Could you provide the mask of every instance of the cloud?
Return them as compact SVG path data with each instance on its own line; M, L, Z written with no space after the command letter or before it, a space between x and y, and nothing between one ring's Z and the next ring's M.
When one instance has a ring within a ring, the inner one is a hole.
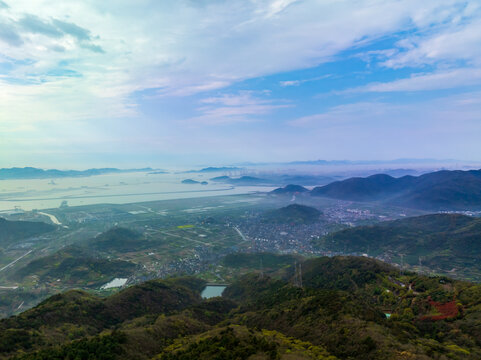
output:
M397 54L386 59L381 65L391 68L414 67L436 64L440 62L445 63L456 63L461 60L466 61L472 65L474 64L481 65L481 20L477 17L466 22L456 23L452 23L445 27L442 31L426 36L413 36L398 42L398 50Z
M329 74L321 76L307 79L296 80L280 81L279 84L280 86L285 87L294 86L298 86L302 84L307 82L311 82L320 80L325 79L331 77L331 75Z
M395 112L398 107L392 104L377 102L359 102L357 103L353 103L340 105L330 108L326 112L305 116L288 121L287 124L291 126L300 127L325 126L337 126L351 122L361 122L370 119L386 116L391 112Z
M300 80L291 80L289 81L281 81L279 82L280 86L286 87L291 86L298 86L303 82Z
M65 33L70 35L76 38L81 41L87 41L91 40L91 36L90 31L77 25L73 23L63 21L55 19L54 18L53 23L54 24Z
M340 52L361 43L365 44L382 36L418 26L430 27L449 18L463 1L441 0L427 0L421 8L416 1L360 1L353 4L349 0L330 3L281 0L206 2L201 6L188 1L180 1L173 4L149 1L135 6L125 1L113 6L103 2L79 2L67 0L54 8L48 5L48 0L40 0L34 4L26 0L18 0L11 10L12 16L20 18L32 30L56 36L55 28L77 40L79 48L101 55L110 54L94 61L80 52L68 38L62 38L57 41L37 38L27 39L36 45L17 51L10 49L4 55L17 59L23 57L35 60L34 74L40 69L37 65L54 67L63 50L64 56L75 57L79 73L86 67L101 74L107 72L125 72L123 88L146 89L154 83L161 83L161 95L189 96L196 93L222 88L243 80L292 70L308 68L330 60ZM423 23L423 14L430 14L428 23ZM24 67L24 73L32 73L32 69ZM296 85L296 79L283 85Z
M429 73L417 73L412 75L408 78L401 79L389 82L379 83L373 83L363 86L338 92L340 94L375 92L406 92L425 91L449 89L481 84L481 68L457 68L459 69L442 70Z
M199 102L204 105L196 109L201 115L188 119L187 123L195 125L210 125L229 124L241 122L249 122L258 120L258 116L269 114L279 109L289 107L290 104L282 103L273 100L256 97L252 92L241 92L238 94L232 94L206 98L203 99Z
M87 43L82 42L81 44L80 42L80 46L85 49L91 50L92 52L99 53L105 53L104 49L100 46L95 44Z
M450 129L454 127L459 127L457 131L468 132L467 128L471 126L481 129L481 92L477 91L441 97L414 103L399 104L395 102L381 101L367 101L344 104L332 107L323 112L293 119L287 122L289 126L298 127L325 129L327 127L343 127L348 125L358 129L365 127L365 131L371 131L377 128L395 128L414 133L423 127L432 131L438 127L442 129ZM395 131L388 136L397 136Z
M0 40L11 46L18 47L22 45L23 41L19 34L14 29L11 24L7 23L1 23L0 21Z
M298 133L306 149L322 149L323 158L340 158L344 157L353 158L389 159L403 157L411 157L458 158L474 160L479 159L479 135L481 131L481 93L478 91L417 102L401 104L394 102L370 101L358 102L331 107L325 111L290 120L292 138Z
M37 33L56 38L62 37L63 34L57 27L50 23L44 21L35 15L28 14L18 21L19 26L24 30L33 33Z
M153 137L149 120L161 128L163 136L167 138L175 131L182 133L184 124L230 124L242 122L268 122L278 111L294 104L272 99L264 94L236 92L256 85L248 79L264 79L271 75L286 78L280 86L294 86L316 80L290 78L287 72L311 68L349 56L356 49L372 62L373 67L381 65L388 72L402 67L421 66L422 73L390 83L382 77L383 83L369 84L365 92L397 91L403 89L435 88L445 83L474 84L477 80L477 52L479 48L477 26L478 9L464 0L424 0L421 5L418 0L300 1L281 0L231 1L203 1L181 0L172 2L148 0L137 2L119 0L115 2L63 0L54 4L51 0L14 0L0 11L0 50L1 65L0 119L4 128L24 129L28 141L50 136L46 129L71 127L71 135L65 130L65 141L84 136L87 143L89 130L100 137L110 137L110 132L99 134L108 125L115 130L116 119L131 119L130 129L125 130L124 137L128 138L133 129ZM163 116L164 108L153 114L151 108L171 105L169 100L188 110L180 115ZM391 49L365 52L365 46L393 38L400 39ZM339 108L337 113L320 113L333 121L343 114L345 119L350 118L347 108ZM306 107L320 106L317 99L313 105L306 97ZM35 137L29 138L26 129L36 129ZM302 120L307 124L317 122L316 118ZM185 142L192 141L198 133L193 132ZM224 90L228 95L209 95ZM349 73L340 65L335 71ZM11 137L11 147L19 137ZM409 76L410 71L403 71L401 76ZM450 33L457 35L462 47ZM449 47L456 50L450 56ZM450 44L443 50L442 43Z

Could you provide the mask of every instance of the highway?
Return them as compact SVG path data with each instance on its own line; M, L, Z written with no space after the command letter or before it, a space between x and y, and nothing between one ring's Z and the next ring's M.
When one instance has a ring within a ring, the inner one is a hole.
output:
M9 267L13 265L18 261L22 259L24 257L31 253L34 250L29 250L28 252L21 256L5 266L1 268L0 267L0 272L3 271Z

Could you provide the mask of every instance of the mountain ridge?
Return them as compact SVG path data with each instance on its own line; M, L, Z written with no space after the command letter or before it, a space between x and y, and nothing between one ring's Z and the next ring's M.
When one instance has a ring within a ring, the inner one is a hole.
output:
M378 174L363 178L357 177L331 183L321 187L317 187L311 190L310 195L353 201L380 202L385 204L437 211L446 210L466 210L481 209L481 170L456 171L443 170L416 176L407 175L399 178L384 174Z
M84 177L107 174L116 173L139 172L148 171L152 171L152 168L130 169L106 168L95 168L84 170L68 170L48 169L48 170L32 167L15 167L11 168L0 168L0 180L17 179L46 179L72 177Z

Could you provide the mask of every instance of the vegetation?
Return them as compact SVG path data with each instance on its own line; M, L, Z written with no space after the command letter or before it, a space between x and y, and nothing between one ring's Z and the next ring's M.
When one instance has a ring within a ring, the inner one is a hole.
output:
M33 277L42 282L54 282L59 281L70 286L78 286L82 285L90 287L97 287L101 285L115 277L129 277L136 270L137 266L130 262L118 260L111 260L94 257L84 249L73 247L67 247L51 255L34 260L18 270L13 277L21 281L28 277Z
M204 286L203 280L188 278L161 281L155 280L131 287L107 298L103 299L80 290L71 290L65 293L52 296L35 307L19 315L0 321L0 354L6 357L20 351L29 352L45 348L50 348L55 345L73 340L99 335L103 331L109 329L113 330L121 324L137 318L170 314L200 303L201 301L199 289Z
M316 241L318 247L325 250L335 251L368 253L375 256L395 257L399 261L398 254L404 254L404 263L413 266L419 266L420 261L425 270L427 269L446 274L476 281L481 281L481 244L479 240L481 236L481 219L457 214L434 214L380 223L372 226L362 226L343 230L328 235Z
M119 227L115 227L105 232L102 233L93 239L85 243L85 247L95 251L108 253L115 252L123 253L133 251L152 246L152 242L145 239L140 233L126 228Z
M301 256L287 255L281 255L269 253L234 253L232 254L228 254L223 260L223 265L228 267L237 268L257 269L262 266L264 270L278 270L285 267L290 266L301 259Z
M55 230L56 228L55 226L42 222L18 221L10 221L0 217L0 249L5 248L16 241L40 235Z
M481 286L444 277L428 277L412 273L402 273L385 263L362 257L324 257L302 261L302 288L300 278L300 267L286 266L277 278L256 274L244 275L226 289L222 297L202 300L199 295L206 283L193 277L151 281L131 287L105 299L80 291L71 291L51 297L34 308L14 317L0 321L0 358L56 360L63 359L283 359L478 359L481 355ZM236 260L243 266L251 260L242 258ZM274 266L278 259L272 258Z
M320 211L312 207L298 204L294 204L275 210L269 211L264 214L264 222L282 223L305 224L309 224L314 223L318 221L321 215Z
M408 176L396 178L383 174L379 174L364 178L352 178L332 183L322 187L316 187L311 191L311 195L328 197L354 201L381 201L393 205L430 210L454 210L481 209L481 170L459 171L445 171L427 173L418 177Z
M243 326L233 325L235 326L222 327L193 338L183 338L176 341L155 358L161 360L193 359L210 360L241 359L245 359L252 358L255 354L257 359L267 359L271 360L282 359L318 359L333 360L336 358L329 355L325 349L321 347L312 345L311 343L289 338L278 332L265 330L260 331L247 328Z

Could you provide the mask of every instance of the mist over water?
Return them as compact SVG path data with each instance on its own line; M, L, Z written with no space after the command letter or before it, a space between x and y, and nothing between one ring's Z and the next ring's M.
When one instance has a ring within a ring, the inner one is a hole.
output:
M15 180L0 180L0 211L8 211L18 208L25 210L57 208L66 200L69 206L75 206L108 203L119 204L163 200L223 195L244 194L257 191L270 191L274 187L264 186L235 186L228 184L212 182L210 178L221 175L216 173L202 174L151 174L144 172L137 172L133 173L110 174L95 176L75 178ZM182 179L192 178L197 181L207 181L208 185L194 184L181 184Z

